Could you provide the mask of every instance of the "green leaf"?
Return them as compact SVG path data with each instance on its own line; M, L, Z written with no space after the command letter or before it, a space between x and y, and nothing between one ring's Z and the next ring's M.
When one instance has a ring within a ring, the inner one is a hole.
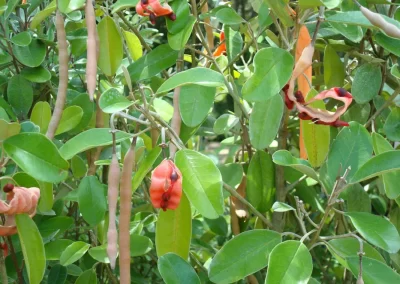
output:
M366 162L366 163L361 166L351 179L352 183L360 182L367 179L389 172L396 171L400 170L400 150L391 150L393 151L388 151L373 157Z
M72 106L68 107L63 111L61 119L56 131L55 135L58 135L69 131L75 128L80 122L83 116L83 111L81 107L77 106Z
M90 100L89 96L86 94L81 94L72 99L69 103L68 101L68 106L76 106L80 107L83 111L83 115L80 121L77 126L70 131L69 134L74 135L79 133L85 129L89 124L93 116L93 114L95 110L95 103L91 101Z
M15 9L17 6L19 2L18 0L9 0L7 4L7 7L4 13L4 19L7 20L7 19Z
M30 68L28 67L24 68L21 72L21 75L26 79L32 82L37 83L44 83L50 80L51 78L51 73L45 68L41 66L37 66L39 67Z
M224 25L225 38L227 55L229 62L233 61L235 59L237 55L239 55L243 48L243 40L240 31L236 31L230 28L230 26L226 25L225 27ZM229 64L227 60L226 65ZM226 57L222 57L220 58L224 58ZM224 68L226 67L225 65Z
M96 284L98 283L96 275L96 273L93 269L89 269L89 270L84 271L78 278L75 283L76 284L85 284L89 283L92 284Z
M160 45L138 60L133 63L127 68L132 80L135 81L144 80L152 77L164 70L175 64L176 60L178 57L178 51L174 50L167 44L162 44L164 45Z
M350 127L343 127L332 144L327 158L320 171L320 178L329 194L332 190L338 174L342 176L348 167L352 167L347 177L349 181L361 166L371 158L372 150L372 145L371 138L367 130L359 124L355 122L350 122ZM341 170L339 173L339 167Z
M135 192L138 188L147 174L150 172L155 162L159 156L162 150L162 148L157 146L148 153L144 160L140 165L132 180L132 191Z
M166 101L160 98L155 98L153 101L153 106L156 111L164 121L168 122L172 119L173 113L174 110L172 105Z
M49 260L59 260L61 255L66 248L73 243L73 241L68 239L57 239L57 240L50 242L45 245L45 249L46 259Z
M185 259L187 259L189 255L189 249L190 245L192 228L191 209L190 204L185 194L182 194L181 200L178 208L174 210L160 211L156 225L156 234L155 239L157 256L160 257L170 252L174 253Z
M226 25L237 25L242 23L246 21L243 18L237 14L235 10L230 7L225 7L227 8L223 8L217 11L216 15L215 15L218 20L222 23Z
M2 142L9 137L11 137L20 133L21 127L21 125L15 122L11 123L9 123L6 121L2 119L0 119L0 143Z
M400 184L400 171L395 171L393 172L382 174L382 178L385 192L387 197L391 199L395 199L400 196L400 189L398 185ZM382 136L379 134L374 132L372 135L373 146L375 154L378 155L384 153L388 151L392 151L393 149L392 145Z
M73 174L75 178L81 178L85 175L87 171L87 167L86 164L83 159L78 156L74 156L71 160L71 169Z
M55 183L61 182L67 177L69 165L67 161L63 159L55 145L44 135L37 133L21 133L5 140L3 144L5 151L16 164L28 174L38 180L46 182Z
M107 252L107 244L104 244L99 246L91 248L88 251L89 255L94 259L102 263L110 263Z
M217 134L223 134L227 133L231 129L238 124L239 120L240 119L236 116L231 114L222 114L215 122L213 128L214 133Z
M360 212L348 212L344 214L350 218L354 226L361 235L368 241L372 244L381 248L386 251L390 253L396 253L400 248L400 237L398 232L394 225L384 218L374 215L368 213Z
M228 233L228 225L226 219L222 216L220 216L216 219L210 219L204 218L205 223L206 223L210 230L211 231L216 234L222 236L226 236Z
M62 13L67 14L71 13L71 12L81 8L83 8L84 5L86 1L84 0L59 0L59 8Z
M23 64L29 67L37 67L42 64L45 58L46 54L46 46L41 40L37 39L33 39L29 45L27 46L22 46L14 45L13 48L13 52L16 58Z
M256 149L261 150L269 147L272 142L275 138L278 132L282 117L283 116L284 106L282 98L280 95L275 95L270 99L266 101L254 103L253 110L251 114L249 124L249 128L250 142Z
M264 1L273 12L276 17L282 22L284 26L289 27L293 26L293 20L289 13L288 12L287 6L288 4L284 1L268 0L264 0Z
M67 247L61 255L60 258L60 264L64 266L67 266L73 263L78 260L87 252L91 245L81 241L77 241Z
M50 236L53 237L57 237L61 236L64 232L71 228L74 223L74 219L70 217L64 216L57 216L45 220L40 223L38 227L41 234L44 240Z
M113 143L111 134L109 128L94 128L83 132L75 136L69 140L59 149L61 156L67 160L71 159L74 155L87 150L93 148L110 145ZM128 133L120 131L116 133L116 143L120 142L131 137Z
M382 81L381 69L379 65L377 65L370 63L362 65L357 69L353 82L351 92L355 101L359 104L367 103L368 102L378 95ZM368 86L368 88L365 87Z
M24 261L28 275L29 283L34 284L39 284L43 278L46 267L46 260L44 247L42 239L35 223L27 214L16 214L15 219L21 246L24 258Z
M188 284L186 283L195 284L199 284L201 283L199 278L192 266L183 259L177 255L173 253L167 253L159 258L158 263L158 269L163 279L166 284Z
M289 151L285 150L277 150L272 156L274 163L283 166L287 166L291 167L304 174L312 178L317 181L319 181L318 175L317 174L311 166L308 161L294 157L292 155Z
M248 101L265 101L277 94L278 94L283 87L289 80L293 70L294 62L293 58L290 53L283 49L272 47L264 48L257 52L254 58L254 73L248 80L243 87L242 90L243 97Z
M274 247L281 242L281 235L274 231L254 229L256 230L247 231L238 235L224 244L224 245L216 254L212 260L209 269L209 277L212 282L222 284L235 282L267 266L269 256Z
M142 47L141 43L139 39L136 35L132 33L127 31L123 31L123 35L125 39L130 55L134 61L136 61L140 58L141 58L143 54Z
M20 116L26 117L30 109L33 102L33 91L32 86L30 82L20 75L15 75L10 78L7 89L8 101L14 110L17 115Z
M371 109L371 105L368 103L364 104L353 104L343 116L342 115L343 120L348 121L355 121L361 124L365 124L367 121L370 115Z
M170 2L171 7L174 12L175 16L176 14L176 19L173 21L167 17L166 18L166 22L169 34L176 34L180 32L186 27L190 17L190 11L189 6L187 1L183 0L176 0L178 1L174 1Z
M326 21L331 22L336 22L344 24L355 25L360 26L366 28L374 29L378 29L377 27L370 23L368 19L360 12L362 11L349 11L345 12L339 12L331 16L327 17ZM391 18L381 14L381 15L384 19L386 21L393 24L398 27L400 27L400 23L395 20Z
M53 13L56 9L56 0L54 0L49 4L42 10L36 14L35 15L32 19L30 23L30 29L33 30L43 21Z
M275 170L271 155L263 151L258 150L251 160L250 163L247 174L247 181L246 196L250 203L258 210L263 213L269 211L271 208L274 200L275 194Z
M190 37L192 33L194 24L195 24L196 20L195 16L190 16L187 21L185 26L184 29L177 33L176 34L168 33L168 42L171 48L175 50L179 51L184 48Z
M243 176L243 169L242 165L234 163L230 163L230 164L217 165L221 173L223 181L233 188L236 188L241 183Z
M307 283L311 276L313 268L313 263L311 255L306 246L302 242L289 240L277 245L271 252L268 264L268 270L265 282L266 284L279 283Z
M53 185L54 184L45 182L39 181L39 186L41 194L38 206L38 209L42 212L47 212L52 210L53 205L54 201L53 190Z
M31 43L32 39L30 32L26 31L25 32L21 32L12 37L10 41L14 44L20 46L27 46Z
M153 247L153 243L152 242L148 237L134 234L130 234L130 253L131 257L141 256L146 254L151 251Z
M123 95L115 88L108 88L100 97L99 102L99 106L102 110L103 112L108 113L113 113L121 111L129 107L134 104L134 102L129 100Z
M385 264L376 260L366 257L362 257L362 274L363 280L365 284L379 284L396 283L400 283L400 275L398 274L391 268ZM346 260L349 266L354 276L357 277L359 272L359 257L350 257Z
M105 75L109 76L113 76L116 72L120 65L122 61L123 55L123 50L122 39L117 27L113 19L109 16L105 16L99 23L97 27L100 44L100 52L99 56L98 63L99 68L103 71Z
M40 129L41 133L45 134L47 130L51 117L51 110L50 106L48 102L36 102L32 110L30 120L34 123L40 127Z
M346 201L347 208L347 212L371 212L371 201L369 195L360 184L356 183L351 185L347 187L343 193L339 196L342 198Z
M52 267L48 276L48 283L59 284L64 284L67 278L67 268L59 264L57 264Z
M112 8L111 14L114 14L124 9L131 8L135 7L139 0L119 0L112 4L111 8Z
M361 27L357 26L350 25L332 22L330 22L330 25L340 33L348 39L356 43L358 43L362 40L363 36L363 31Z
M212 108L216 91L215 87L210 87L195 85L187 85L181 87L179 101L179 109L182 120L185 124L190 127L194 127L200 124L205 119Z
M400 51L398 47L399 45L400 47L400 39L396 39L388 36L383 33L377 33L374 37L375 40L377 44L378 44L390 52L397 56L400 56Z
M339 239L334 239L328 242L327 247L331 253L336 259L339 263L348 269L350 268L347 262L347 257L358 257L358 253L360 250L360 244L358 240L354 238L341 238ZM385 262L384 258L381 255L377 250L363 240L363 252L365 253L364 257L372 258L380 262Z
M95 226L104 219L105 213L107 209L107 205L104 187L100 182L96 176L85 176L81 181L79 185L78 192L78 202L81 214L85 221L89 223L90 226Z
M318 125L306 120L300 120L303 132L302 135L307 154L308 160L312 167L317 167L321 165L324 161L328 153L330 144L330 128L323 125ZM312 103L311 102L310 106L315 108L326 109L323 101L316 101ZM306 102L314 97L319 93L315 89L311 89L306 98Z
M325 84L327 88L338 87L342 87L344 84L345 75L344 65L341 60L332 46L327 45L325 49L324 58L324 78Z
M176 153L175 162L177 166L182 173L183 189L191 203L204 217L214 219L223 213L223 208L222 177L217 167L210 158L202 154L192 150L181 150Z
M163 93L180 86L191 85L191 84L209 87L219 87L224 85L224 77L220 73L210 69L202 67L199 67L191 69L181 72L180 72L171 77L161 85L157 91L157 95Z
M384 131L388 139L394 141L400 141L400 109L398 106L397 108L393 108L390 113L385 122L384 127Z
M272 207L272 210L275 212L285 212L293 210L296 210L293 207L285 203L281 202L275 202Z

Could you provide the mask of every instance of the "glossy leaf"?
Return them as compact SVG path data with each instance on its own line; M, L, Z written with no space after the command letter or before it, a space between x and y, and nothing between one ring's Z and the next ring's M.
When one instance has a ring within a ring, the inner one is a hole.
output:
M75 136L66 142L59 150L61 156L68 160L72 158L75 155L86 150L97 147L111 145L112 143L112 136L109 128L97 128L93 129L90 129L79 134ZM117 143L129 138L130 138L130 134L120 131L116 133L116 141Z
M175 34L168 33L168 41L171 48L178 51L185 47L192 33L194 24L195 24L196 20L195 16L190 16L186 22L184 29Z
M68 106L76 106L80 107L83 111L83 115L80 121L70 132L68 133L73 135L79 133L88 127L89 124L93 116L93 115L95 108L95 104L92 102L87 94L80 94L70 101L68 102Z
M166 22L169 34L176 34L182 31L186 26L189 20L190 16L190 12L189 5L187 1L177 0L179 1L172 1L170 4L173 11L177 18L173 21L167 17L166 18Z
M346 201L347 208L346 212L371 212L371 202L370 198L368 194L360 184L356 183L351 185L347 187L343 193L339 196L342 198Z
M113 76L116 72L120 65L122 61L123 55L123 50L122 39L119 32L117 27L114 21L110 16L105 16L99 23L97 27L100 44L100 52L99 56L98 63L99 68L103 71L105 75L109 76Z
M98 283L96 275L96 273L93 269L89 269L89 270L84 271L78 278L75 283L76 284L85 284L89 283L92 284L96 284Z
M400 275L398 274L391 268L384 263L378 261L367 257L362 257L362 274L363 280L365 284L379 284L396 283L400 282ZM359 257L348 257L347 261L352 272L356 277L358 276L359 266Z
M400 237L398 232L394 225L387 220L379 216L367 213L361 212L348 212L344 214L350 218L354 226L361 235L368 241L372 244L381 248L386 251L390 253L396 253L400 248Z
M215 134L223 134L227 133L231 129L239 123L239 119L237 116L230 114L222 114L215 122L213 128Z
M10 41L14 44L20 46L26 46L30 44L32 40L32 38L31 34L27 31L23 32L21 32L12 37Z
M48 138L41 134L37 133L21 133L5 140L3 144L5 151L16 164L27 173L36 179L45 182L56 183L61 181L66 178L69 166L68 162L63 159L56 147Z
M370 21L360 12L362 11L348 11L346 12L341 12L334 14L330 16L325 19L329 22L335 22L352 25L358 25L362 27L373 29L378 29L377 27L370 23ZM398 27L400 27L400 23L395 20L391 18L381 14L381 15L384 19L386 21L393 24Z
M400 189L398 185L400 184L400 171L395 171L393 172L382 174L382 178L386 195L389 199L394 199L400 196ZM376 155L389 151L393 150L392 146L384 137L377 133L372 133L372 138L374 151Z
M181 150L176 153L175 162L182 174L182 182L183 190L186 194L192 205L205 217L212 219L216 218L223 213L223 208L222 177L217 167L210 158L202 154L192 150Z
M235 282L267 266L269 256L274 247L281 242L281 238L280 234L274 231L254 229L256 230L247 231L238 235L224 244L224 245L215 255L211 262L209 269L209 277L212 282L222 284Z
M46 244L44 248L45 248L45 253L47 261L48 260L59 260L61 255L66 248L73 243L73 241L68 239L57 239L53 241Z
M111 7L112 9L111 14L114 14L122 10L127 8L131 8L135 7L139 0L117 0Z
M30 23L30 29L34 30L41 22L52 14L56 9L56 0L53 0L52 2L48 4L45 8L36 14L35 15L32 19Z
M392 140L393 141L400 141L400 108L396 107L398 108L393 108L388 116L384 125L384 131L388 139Z
M230 163L230 164L217 165L221 173L223 181L233 188L235 188L241 183L243 175L243 169L242 165L234 163Z
M174 110L172 105L168 102L167 101L160 98L155 98L153 101L153 106L156 111L164 121L168 122L172 119L173 113Z
M395 54L396 56L400 56L400 52L398 48L398 47L400 44L400 39L396 39L388 36L383 33L377 33L374 37L374 39L379 45L387 50L391 53Z
M179 101L179 109L182 120L186 125L190 127L194 127L200 124L205 119L212 108L216 91L215 87L210 87L195 85L187 85L181 87Z
M224 27L225 37L226 47L226 51L229 62L233 61L236 57L238 55L239 55L243 48L243 40L240 32L232 29L227 25L225 26ZM224 8L220 11L225 10Z
M354 79L352 86L351 92L355 101L359 104L367 103L368 102L378 95L382 81L381 69L379 65L371 64L373 63L369 63L360 66L357 70ZM368 88L365 87L368 86Z
M46 102L37 102L33 108L30 119L31 121L40 127L40 129L41 133L45 134L47 130L51 117L51 110L50 105Z
M82 179L79 185L78 192L78 200L79 208L83 218L87 222L92 226L97 225L100 221L104 219L105 213L107 209L107 205L104 187L100 182L96 176L87 176Z
M64 266L67 266L73 263L78 260L86 253L90 246L91 245L81 241L77 241L67 247L61 255L60 258L60 264Z
M333 47L328 44L325 49L324 58L324 78L325 84L327 88L338 87L342 87L344 83L345 75L345 71L344 66L340 58L337 54Z
M134 61L137 61L143 54L142 47L141 43L139 39L135 34L128 31L123 31L123 34L129 51L130 55Z
M24 258L24 261L28 275L29 283L34 284L39 284L42 280L45 272L46 266L46 260L44 247L43 243L42 238L39 233L38 229L34 221L26 214L15 214L15 220L18 231L18 234Z
M161 72L163 70L168 68L173 65L178 57L178 51L174 50L167 44L162 44L164 45L160 45L150 52L136 61L128 67L128 71L133 81L145 80L154 76Z
M162 150L161 147L156 147L150 151L147 155L144 160L139 166L139 167L132 180L132 190L133 192L137 190L140 185L145 177L151 170L152 169L155 162L161 153Z
M102 94L99 100L99 106L102 110L103 112L108 113L113 113L121 111L129 107L134 104L134 102L129 100L124 96L115 88L109 88Z
M52 267L48 276L48 281L49 283L60 284L64 284L67 278L67 268L59 264L57 264Z
M338 239L334 239L328 242L327 247L329 250L339 263L348 269L350 268L347 262L347 257L358 257L358 253L360 250L360 244L358 240L354 238L342 238ZM367 243L368 242L363 241L363 252L365 253L364 257L372 258L380 262L384 263L385 261L381 254L377 250Z
M163 93L180 86L191 85L191 84L209 87L219 87L224 85L224 77L220 73L210 69L202 67L199 67L191 69L181 72L180 72L171 77L161 85L157 91L157 95Z
M258 150L251 160L248 170L247 175L247 181L246 196L250 203L257 209L262 213L266 212L270 210L275 196L275 170L271 155L263 151Z
M11 137L20 133L21 127L21 125L15 122L12 122L10 123L2 119L0 119L0 142L2 142L9 137Z
M69 131L75 128L80 122L83 116L83 109L78 106L71 106L69 107L68 107L63 111L61 119L56 131L55 135L58 135Z
M8 83L7 91L8 97L8 101L18 116L27 116L33 102L33 91L32 86L30 82L20 75L12 76Z
M148 237L140 235L132 234L130 236L130 253L131 257L141 256L146 254L151 251L153 247L153 243L152 242Z
M293 26L293 20L288 12L287 5L287 3L283 1L267 0L265 0L265 1L269 8L273 11L274 15L282 21L283 25L287 27Z
M281 202L275 202L272 207L272 210L275 212L285 212L295 210L293 207L285 203Z
M200 280L192 266L183 259L177 255L173 253L167 253L159 258L158 263L158 269L163 279L166 284L188 284L186 283L195 284L201 284Z
M400 150L391 150L393 151L388 151L373 157L364 164L358 170L354 175L351 180L352 183L358 182L386 173L400 170Z
M278 94L283 87L289 80L293 70L294 62L293 57L285 50L279 48L272 47L268 48L265 48L258 51L254 59L254 73L245 84L243 87L242 92L244 99L251 101L265 101L277 94Z
M270 100L255 103L250 118L249 124L249 128L250 142L256 149L261 150L266 148L270 146L270 145L277 135L283 114L284 108L284 104L281 95L274 95Z
M20 46L14 45L13 48L13 52L15 56L20 62L29 67L37 67L42 64L45 58L46 54L46 46L41 40L37 39L33 39L29 45L27 46Z
M88 251L89 255L94 259L102 263L110 263L110 261L107 254L107 244L104 244L99 246L91 248Z
M289 240L279 244L273 249L270 255L268 265L268 270L265 282L266 284L279 283L307 283L311 276L313 268L313 264L311 255L306 246L302 242Z
M47 212L52 210L53 205L54 201L53 190L53 184L51 183L39 181L39 186L41 194L40 197L38 205L38 209L42 212Z
M347 176L348 180L352 179L358 169L371 158L372 150L372 144L370 135L364 127L355 122L350 122L350 127L343 127L332 144L327 159L320 169L320 177L327 191L331 193L338 174L343 175L347 168L352 167ZM339 173L339 168L341 165L341 170Z
M175 253L184 259L187 259L189 255L189 250L191 238L192 228L191 209L190 204L185 194L182 194L181 200L178 208L174 210L160 211L156 225L156 234L155 239L157 255L159 257L171 252Z
M321 165L324 161L328 153L330 144L330 128L323 125L318 125L311 122L307 120L300 120L302 128L304 145L306 149L308 160L312 167L317 167ZM323 101L316 101L310 104L310 106L315 108L326 109L325 105ZM317 95L317 91L313 88L308 94L306 98L306 102L311 99Z
M274 163L283 166L288 166L293 168L312 178L317 181L319 181L319 179L317 174L312 168L308 161L301 159L293 157L291 153L289 151L283 150L277 150L272 156Z
M218 20L222 23L226 25L236 25L240 24L245 21L242 17L237 14L235 10L230 7L225 7L227 8L223 8L217 11L216 15L215 15Z
M74 219L70 217L64 216L57 216L45 220L40 223L38 227L41 234L44 240L50 236L58 237L64 233L66 231L71 228L71 227L74 223Z

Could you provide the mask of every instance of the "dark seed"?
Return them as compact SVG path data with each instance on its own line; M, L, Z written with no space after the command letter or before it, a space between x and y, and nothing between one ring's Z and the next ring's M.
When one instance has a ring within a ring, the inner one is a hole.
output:
M3 191L7 193L12 191L14 189L14 185L12 184L7 184L3 187Z

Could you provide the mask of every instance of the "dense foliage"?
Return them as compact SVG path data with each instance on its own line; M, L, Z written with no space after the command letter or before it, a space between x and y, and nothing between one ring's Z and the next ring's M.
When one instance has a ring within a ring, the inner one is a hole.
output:
M400 283L400 153L398 149L400 138L400 0L257 0L224 2L216 0L96 0L0 0L0 178L2 191L0 195L0 283L264 283Z

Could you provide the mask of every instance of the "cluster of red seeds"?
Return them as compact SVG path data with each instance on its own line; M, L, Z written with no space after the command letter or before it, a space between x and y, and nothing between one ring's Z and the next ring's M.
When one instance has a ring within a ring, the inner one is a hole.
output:
M154 25L156 22L156 18L162 16L167 17L172 21L176 20L176 16L173 11L171 7L167 4L166 3L162 5L159 1L160 0L140 0L136 6L136 11L139 15L144 16L148 16L150 20L150 22Z

